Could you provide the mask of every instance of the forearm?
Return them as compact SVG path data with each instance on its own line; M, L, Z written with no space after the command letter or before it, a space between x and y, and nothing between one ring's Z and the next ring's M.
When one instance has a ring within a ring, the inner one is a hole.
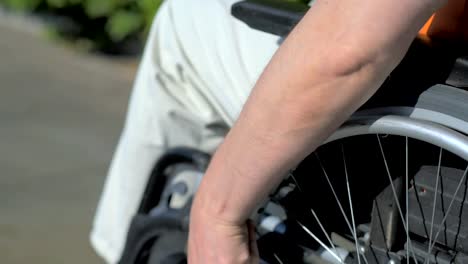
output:
M215 155L200 187L194 207L197 213L206 213L229 222L239 223L245 220L258 203L266 197L269 191L277 185L288 172L292 168L329 136L342 122L374 93L402 57L418 30L433 11L436 1L406 1L404 5L393 5L393 1L370 1L364 5L359 1L334 1L318 0L303 20L290 35L275 55L254 88L238 120ZM397 24L387 28L388 20ZM375 6L387 3L388 7Z

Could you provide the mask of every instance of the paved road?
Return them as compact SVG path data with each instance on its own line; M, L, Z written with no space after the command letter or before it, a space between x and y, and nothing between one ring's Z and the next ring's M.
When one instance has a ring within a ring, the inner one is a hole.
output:
M105 59L77 53L51 43L36 35L12 29L0 23L0 263L10 264L39 263L49 264L102 263L89 247L88 236L92 217L108 164L122 124L128 96L134 72L131 67Z

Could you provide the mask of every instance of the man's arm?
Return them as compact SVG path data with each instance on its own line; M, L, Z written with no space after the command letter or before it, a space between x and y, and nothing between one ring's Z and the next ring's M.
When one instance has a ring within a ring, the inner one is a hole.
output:
M286 173L317 147L343 122L376 91L388 75L401 60L418 31L434 11L447 1L441 0L345 0L316 0L304 18L287 38L272 59L255 86L237 121L214 156L203 180L193 205L191 229L191 254L203 255L203 246L194 246L195 241L202 244L212 239L203 239L202 227L198 224L204 219L214 218L227 225L244 225L253 210L283 178ZM190 258L194 261L204 258Z

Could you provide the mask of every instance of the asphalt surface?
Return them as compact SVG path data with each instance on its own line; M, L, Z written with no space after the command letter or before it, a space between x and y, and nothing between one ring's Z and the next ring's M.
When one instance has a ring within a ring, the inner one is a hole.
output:
M40 36L12 28L0 21L0 263L8 264L41 263L45 264L102 263L89 246L88 237L93 215L109 162L121 129L135 68L113 59L83 54L51 42Z

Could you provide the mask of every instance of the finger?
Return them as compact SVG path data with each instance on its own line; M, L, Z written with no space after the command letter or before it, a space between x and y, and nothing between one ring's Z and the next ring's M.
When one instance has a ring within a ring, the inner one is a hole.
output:
M260 259L257 242L256 231L255 225L254 225L253 221L249 220L248 220L247 224L248 228L249 242L249 247L250 253L252 257L253 263L259 263Z

